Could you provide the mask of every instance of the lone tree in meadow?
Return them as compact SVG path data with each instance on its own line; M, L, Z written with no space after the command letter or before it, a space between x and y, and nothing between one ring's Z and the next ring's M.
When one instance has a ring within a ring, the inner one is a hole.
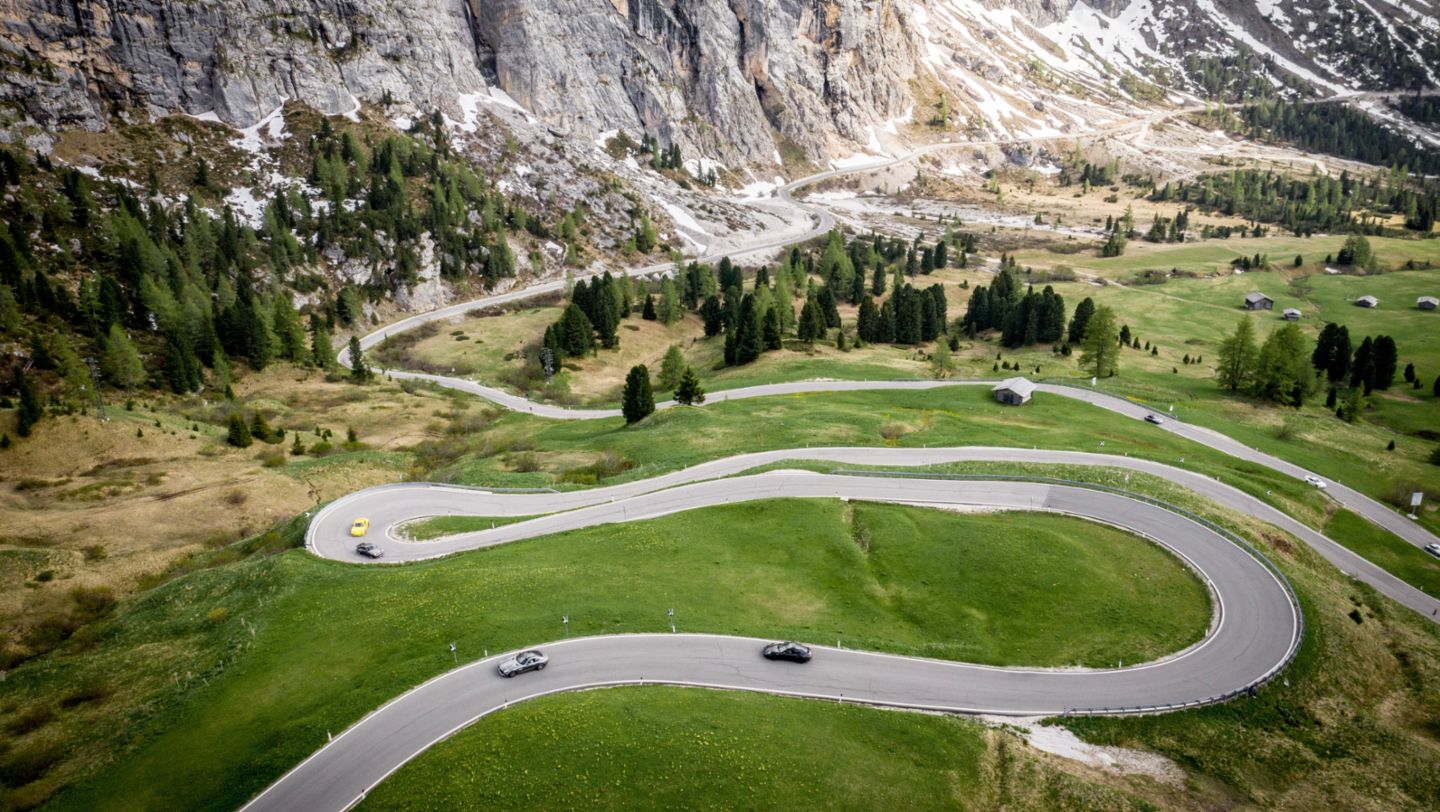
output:
M1082 345L1081 368L1096 377L1108 377L1118 373L1119 333L1114 312L1107 305L1096 308L1086 326Z
M644 419L655 411L655 403L648 368L644 365L635 365L628 373L622 395L622 412L628 425Z
M675 400L682 405L698 405L703 403L705 399L705 393L696 374L690 367L686 367L675 392Z

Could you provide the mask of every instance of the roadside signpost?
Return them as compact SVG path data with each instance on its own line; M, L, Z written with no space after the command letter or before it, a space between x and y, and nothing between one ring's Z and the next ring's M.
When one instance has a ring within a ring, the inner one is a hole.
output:
M1422 503L1423 497L1423 492L1416 492L1411 493L1410 506L1411 509L1408 517L1414 520L1418 519L1417 513Z
M667 612L667 616L669 620L672 632L675 633L676 629L674 619L674 608L669 608Z
M449 649L452 654L452 657L456 665L458 665L458 659L457 646L455 642L451 642L449 645Z
M564 627L565 635L568 638L568 624L569 620L568 615L562 615L562 623Z

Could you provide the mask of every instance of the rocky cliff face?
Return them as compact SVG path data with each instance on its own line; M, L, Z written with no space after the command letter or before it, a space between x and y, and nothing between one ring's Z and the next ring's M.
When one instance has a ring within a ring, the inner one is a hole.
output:
M892 2L785 0L615 0L601 3L594 0L493 0L477 4L477 37L488 66L502 88L541 118L593 133L619 128L692 144L706 155L733 155L748 161L769 161L786 139L813 156L821 153L830 134L864 142L867 124L900 114L910 103L907 85L914 72L914 52Z
M638 0L0 0L0 99L11 124L27 117L40 127L75 125L99 128L114 115L209 112L240 127L257 121L290 98L334 115L389 98L418 114L438 109L459 120L466 96L497 85L547 124L587 136L624 128L729 164L770 162L778 155L819 159L875 142L876 128L947 93L968 130L1000 134L1063 130L1093 114L1093 101L1122 106L1158 99L1116 89L1118 76L1163 77L1177 90L1199 89L1184 77L1191 57L1250 52L1272 69L1324 89L1435 83L1440 27L1433 12L1354 0L1173 0Z

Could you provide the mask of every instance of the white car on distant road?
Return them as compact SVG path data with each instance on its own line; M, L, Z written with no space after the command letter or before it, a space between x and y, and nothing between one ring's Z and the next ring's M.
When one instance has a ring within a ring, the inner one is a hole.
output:
M1305 482L1315 487L1323 490L1327 487L1326 482L1319 477L1314 475L1307 475L1303 478Z

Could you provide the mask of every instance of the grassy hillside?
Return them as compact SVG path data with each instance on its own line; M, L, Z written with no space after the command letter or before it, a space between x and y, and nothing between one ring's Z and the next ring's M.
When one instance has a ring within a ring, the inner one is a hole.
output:
M6 747L0 763L9 803L23 807L83 778L55 800L55 809L130 809L177 803L193 809L232 809L326 740L388 698L454 665L446 644L455 641L463 660L560 636L563 613L574 635L663 630L669 606L681 630L792 638L987 663L1051 665L1137 662L1172 652L1199 638L1211 617L1204 589L1186 568L1159 548L1114 530L1071 518L1037 515L970 516L929 510L820 501L784 501L711 508L621 527L605 526L399 568L368 568L320 561L300 551L195 573L124 604L115 617L55 655L25 665L9 674L3 714ZM1069 606L1061 629L1050 600L1065 593Z

